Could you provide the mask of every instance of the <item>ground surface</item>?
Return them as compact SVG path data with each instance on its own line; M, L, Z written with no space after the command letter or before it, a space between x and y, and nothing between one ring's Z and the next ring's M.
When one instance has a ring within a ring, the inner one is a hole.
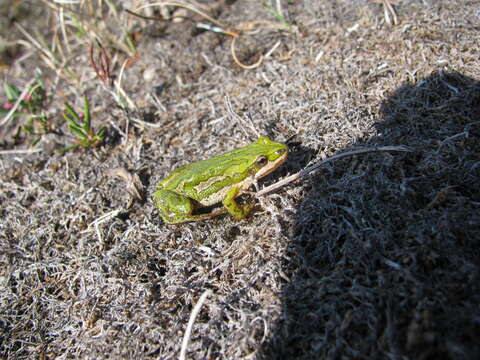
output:
M387 23L381 1L282 1L282 10L292 27L290 32L272 28L239 37L236 54L241 62L251 65L274 48L256 69L241 69L231 58L229 36L196 30L195 24L206 20L190 11L182 22L144 20L120 11L138 37L137 56L123 74L122 87L137 108L125 112L97 78L88 60L88 46L71 48L68 64L79 80L76 84L41 61L41 53L30 46L13 22L21 23L27 31L52 39L59 20L44 2L12 1L2 17L2 79L21 88L31 79L34 68L41 67L50 97L46 110L55 130L35 145L41 152L16 154L8 151L29 148L31 137L15 134L22 119L13 119L0 127L0 357L8 359L55 358L169 359L179 357L182 339L194 305L206 290L211 290L193 326L186 358L196 359L480 359L480 69L480 9L478 1L396 1L397 25ZM284 166L260 184L271 183L334 154L364 148L407 145L413 152L378 152L340 159L260 200L251 216L240 223L225 215L205 222L171 226L161 222L150 198L158 181L179 165L218 154L248 143L261 134L290 145L290 157ZM56 150L73 143L62 115L64 101L80 109L83 93L90 99L94 127L108 126L108 135L98 147L59 154ZM277 20L259 1L203 1L214 18L234 28L248 21ZM110 174L114 168L124 168L131 174L137 174L145 190L146 201L133 200L124 181ZM115 76L119 76L121 56L112 52ZM227 95L240 119L228 113L224 100ZM96 226L91 223L110 213Z

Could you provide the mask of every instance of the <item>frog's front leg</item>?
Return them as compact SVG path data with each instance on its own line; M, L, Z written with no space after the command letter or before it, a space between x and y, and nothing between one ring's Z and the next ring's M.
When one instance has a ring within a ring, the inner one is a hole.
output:
M253 208L253 204L239 205L235 200L241 189L240 187L232 187L227 193L225 197L222 202L227 211L238 220L245 218Z
M195 208L193 200L185 196L169 190L159 188L154 194L155 204L159 211L160 215L165 222L170 224L201 220L201 216L192 214Z

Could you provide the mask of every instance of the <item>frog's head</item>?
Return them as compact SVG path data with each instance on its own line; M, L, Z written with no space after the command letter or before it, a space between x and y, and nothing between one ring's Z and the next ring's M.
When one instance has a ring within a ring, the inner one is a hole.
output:
M284 163L287 157L288 149L286 145L273 141L266 137L261 137L251 144L256 154L253 165L254 175L256 179L266 176Z

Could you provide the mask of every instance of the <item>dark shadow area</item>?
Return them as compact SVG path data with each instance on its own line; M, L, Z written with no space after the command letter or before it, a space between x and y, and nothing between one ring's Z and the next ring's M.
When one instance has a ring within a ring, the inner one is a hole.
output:
M308 180L312 188L298 211L296 229L291 239L294 264L288 264L286 272L293 275L283 294L283 310L270 339L265 342L260 359L480 359L480 191L480 82L456 73L435 73L416 83L402 86L384 102L380 109L381 119L377 125L378 136L358 146L407 145L414 149L414 153L391 153L379 152L335 162L330 171L320 171Z

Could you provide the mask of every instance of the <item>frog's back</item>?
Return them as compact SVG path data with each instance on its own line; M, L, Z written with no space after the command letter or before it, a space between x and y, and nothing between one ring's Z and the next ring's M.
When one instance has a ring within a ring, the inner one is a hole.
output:
M256 141L246 146L208 159L202 160L185 165L175 170L157 185L161 188L185 195L200 202L205 205L213 204L219 200L229 188L237 184L242 183L242 188L246 188L250 183L245 179L250 178L257 170L255 167L255 161L262 155L268 156L280 148L286 149L285 145L274 142L267 138L260 138Z
M189 191L190 188L194 188L201 184L205 187L221 180L226 180L231 182L240 181L248 176L248 169L251 162L251 157L244 153L245 148L241 148L207 159L194 162L180 167L172 172L169 176L162 180L159 184L162 188L174 191L178 191L187 194L193 198L196 198L196 194Z

